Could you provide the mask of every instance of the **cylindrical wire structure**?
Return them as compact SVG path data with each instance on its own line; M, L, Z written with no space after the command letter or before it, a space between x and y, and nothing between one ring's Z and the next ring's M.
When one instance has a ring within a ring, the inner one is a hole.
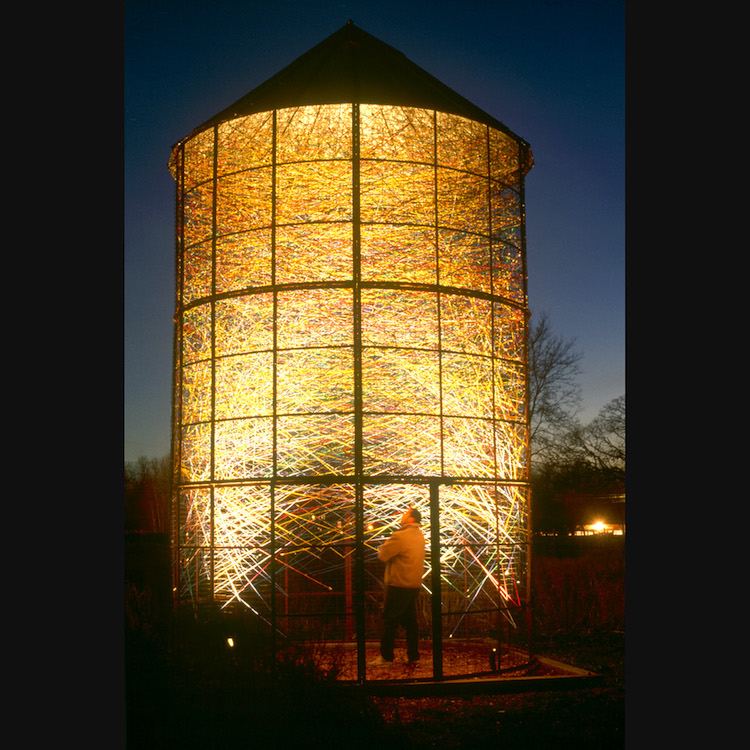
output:
M324 641L378 639L383 567L375 553L409 504L421 510L428 549L423 599L439 596L440 636L487 636L503 616L512 625L527 602L529 476L526 343L528 318L525 257L524 178L533 163L527 143L486 123L434 109L354 102L278 108L209 124L174 146L170 167L177 184L177 276L173 437L175 491L172 515L173 572L177 603L249 609L286 637ZM436 636L434 618L420 611L421 636Z

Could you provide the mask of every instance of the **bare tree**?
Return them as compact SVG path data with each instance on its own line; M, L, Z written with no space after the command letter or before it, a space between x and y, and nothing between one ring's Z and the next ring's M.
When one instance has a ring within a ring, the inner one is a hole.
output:
M605 404L595 419L585 427L577 426L569 434L569 447L572 458L590 465L603 475L611 479L624 481L626 460L626 417L625 394Z
M137 462L126 462L124 468L125 510L126 529L135 530L157 533L166 533L169 527L169 502L171 482L171 464L169 456L158 459L139 458Z
M531 460L543 463L551 461L558 456L566 436L576 425L575 419L581 405L581 389L577 379L580 372L579 363L583 354L575 349L575 339L565 340L553 332L547 313L543 311L535 323L532 317L529 332L528 350L529 364L529 395L530 444Z

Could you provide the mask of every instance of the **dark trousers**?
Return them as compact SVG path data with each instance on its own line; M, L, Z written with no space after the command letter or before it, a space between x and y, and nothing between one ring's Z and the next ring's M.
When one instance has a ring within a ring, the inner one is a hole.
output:
M416 611L416 599L420 589L411 589L386 586L383 616L383 627L380 652L384 660L392 661L394 657L394 648L396 633L400 624L406 631L407 655L409 660L413 661L419 659L418 644L418 629Z

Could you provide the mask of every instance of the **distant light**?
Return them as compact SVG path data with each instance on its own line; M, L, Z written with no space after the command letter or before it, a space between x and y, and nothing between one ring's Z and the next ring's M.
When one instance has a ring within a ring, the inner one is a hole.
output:
M596 532L601 532L605 530L606 526L602 521L597 521L592 525L592 529Z
M229 637L227 638L227 642L230 647L234 647L234 643L233 638Z

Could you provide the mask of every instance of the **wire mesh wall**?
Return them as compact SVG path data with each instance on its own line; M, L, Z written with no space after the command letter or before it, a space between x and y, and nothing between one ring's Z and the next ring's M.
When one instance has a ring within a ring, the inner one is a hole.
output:
M440 635L487 636L501 612L510 623L527 599L528 450L526 344L527 316L523 180L533 161L527 144L485 124L439 111L386 105L335 104L284 108L215 123L175 146L169 166L177 183L177 281L173 437L175 477L172 530L174 582L177 602L248 608L284 636L324 641L378 639L381 571L375 552L410 503L421 509L428 550L424 588L426 597L439 590ZM422 635L435 637L435 617L424 617Z

